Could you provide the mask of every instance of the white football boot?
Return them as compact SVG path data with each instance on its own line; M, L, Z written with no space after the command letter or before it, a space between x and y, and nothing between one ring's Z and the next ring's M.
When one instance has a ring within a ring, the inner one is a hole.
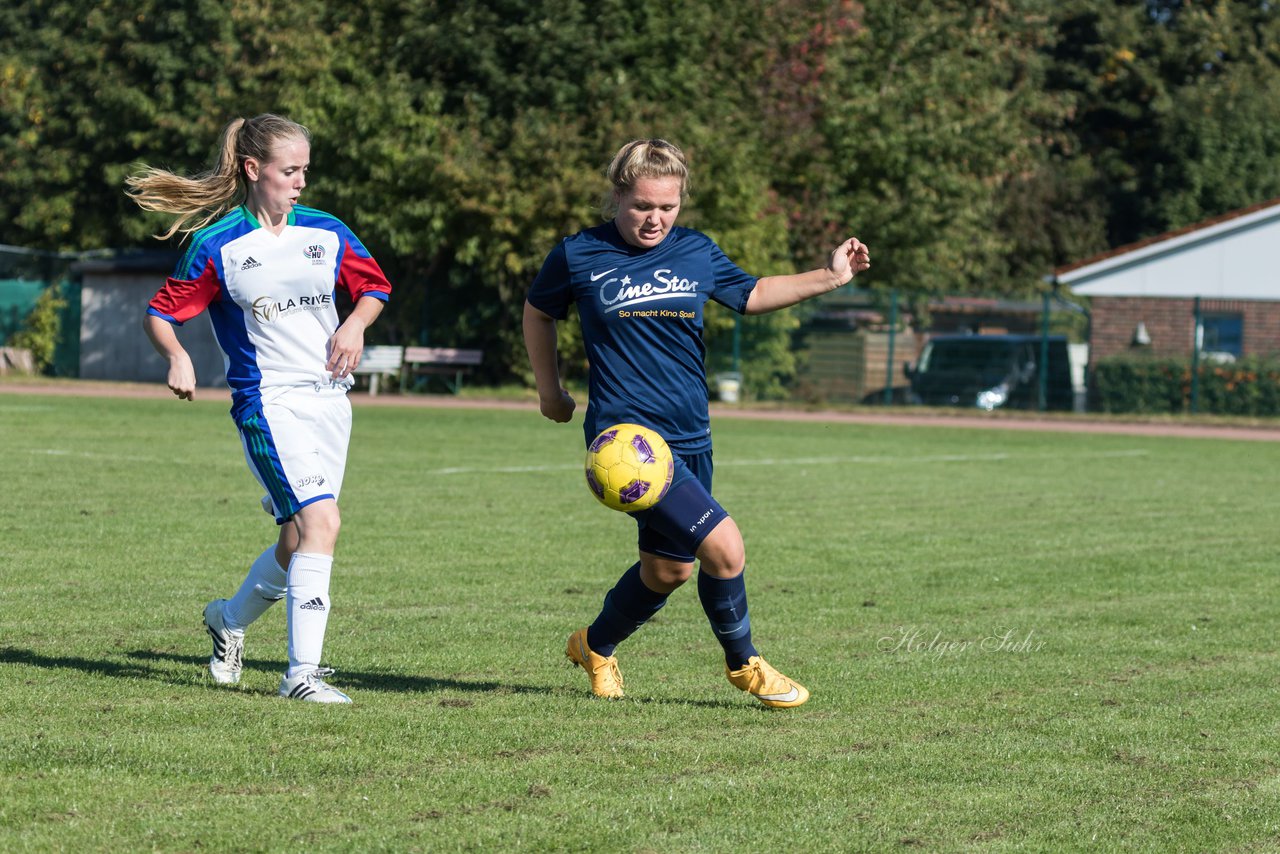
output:
M280 683L279 694L283 697L311 702L348 704L353 702L349 696L326 683L323 678L332 675L335 671L331 668L318 668L290 678L286 675Z
M241 679L244 636L243 632L233 632L225 626L223 611L226 603L226 599L218 599L208 603L203 612L203 622L213 643L213 653L209 663L209 670L214 681L221 685L236 685Z

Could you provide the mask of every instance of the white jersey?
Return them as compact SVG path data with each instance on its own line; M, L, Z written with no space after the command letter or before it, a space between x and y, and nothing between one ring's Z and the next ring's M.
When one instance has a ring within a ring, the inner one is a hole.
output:
M279 236L264 227L242 206L196 234L174 273L149 304L148 313L179 325L208 309L216 337L225 355L227 381L233 392L233 414L238 421L259 406L263 389L332 383L327 369L328 343L339 325L334 292L341 284L355 302L364 295L387 300L391 287L378 265L351 230L333 215L296 205Z

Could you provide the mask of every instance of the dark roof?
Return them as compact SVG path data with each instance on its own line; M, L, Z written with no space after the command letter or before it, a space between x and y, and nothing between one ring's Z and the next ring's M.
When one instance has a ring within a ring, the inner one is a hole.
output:
M977 334L949 333L931 336L930 341L944 341L961 340L1008 343L1021 343L1029 341L1039 342L1043 337L1039 334L1030 333L1020 334L1013 333L1005 334ZM1048 336L1049 340L1064 340L1066 336L1061 334L1052 334Z
M1043 310L1039 301L1026 301L1001 298L967 297L944 297L929 300L928 308L935 313L970 314L986 314L990 313L1009 314L1038 314Z
M75 273L156 272L168 273L173 270L179 259L181 253L173 250L145 250L139 249L120 251L107 257L89 259L78 262L71 267Z

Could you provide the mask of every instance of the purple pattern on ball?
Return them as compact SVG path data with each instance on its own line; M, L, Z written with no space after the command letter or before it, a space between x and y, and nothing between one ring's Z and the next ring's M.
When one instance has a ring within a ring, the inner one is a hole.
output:
M637 453L639 460L643 463L649 463L654 462L655 456L651 446L648 442L642 435L636 434L631 438L631 444Z
M594 474L590 469L585 473L588 486L597 498L603 498L605 490L598 482Z
M638 479L632 481L626 486L619 491L619 495L620 503L624 505L633 503L641 499L649 492L651 485L649 482Z
M589 449L590 453L595 453L615 439L618 431L615 428L602 433L594 440Z

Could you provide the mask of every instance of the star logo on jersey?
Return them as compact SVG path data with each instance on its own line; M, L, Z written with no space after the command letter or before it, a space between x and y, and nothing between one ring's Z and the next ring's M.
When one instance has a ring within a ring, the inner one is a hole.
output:
M262 263L258 261L251 256L250 256L245 259L239 270L243 271L255 268L261 267Z
M653 270L650 281L634 282L628 274L621 279L614 278L607 281L600 287L599 296L602 305L609 309L625 309L638 305L676 299L688 299L696 296L700 282L681 276L668 268Z
M313 265L319 265L324 263L325 249L321 244L312 244L303 250L304 257L311 260Z

